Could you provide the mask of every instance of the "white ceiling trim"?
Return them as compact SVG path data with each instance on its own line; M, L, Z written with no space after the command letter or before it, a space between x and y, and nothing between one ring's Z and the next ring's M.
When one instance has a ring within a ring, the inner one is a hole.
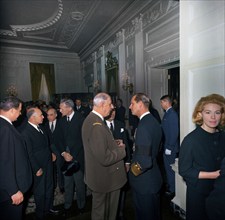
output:
M63 10L63 7L62 0L58 0L58 9L51 17L46 20L45 21L34 24L26 25L10 25L10 26L12 29L12 31L6 30L0 30L0 35L17 36L17 33L15 32L28 31L34 31L44 29L49 27L56 23L60 18L62 14Z

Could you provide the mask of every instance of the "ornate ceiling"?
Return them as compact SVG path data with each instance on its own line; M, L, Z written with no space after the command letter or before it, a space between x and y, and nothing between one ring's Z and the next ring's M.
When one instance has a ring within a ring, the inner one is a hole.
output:
M113 22L134 0L52 0L0 0L0 42L1 46L9 46L26 48L26 47L38 49L58 50L72 52L80 54L92 43L96 40L98 36L104 32Z

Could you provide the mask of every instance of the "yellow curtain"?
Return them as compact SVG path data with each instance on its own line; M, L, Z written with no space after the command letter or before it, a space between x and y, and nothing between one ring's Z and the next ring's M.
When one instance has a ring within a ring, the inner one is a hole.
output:
M54 64L50 64L34 63L30 63L30 72L32 95L32 100L34 101L38 100L39 96L40 89L41 83L41 78L42 74L44 74L46 79L47 84L49 93L50 93L50 98L55 92L55 83L54 68Z

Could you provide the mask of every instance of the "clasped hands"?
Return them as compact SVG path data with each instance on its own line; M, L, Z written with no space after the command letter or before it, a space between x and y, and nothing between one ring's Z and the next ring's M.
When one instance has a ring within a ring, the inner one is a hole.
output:
M73 160L73 156L69 153L67 152L63 152L63 155L62 156L64 157L65 161L69 162Z
M121 147L125 147L125 143L124 145L123 140L119 139L118 139L116 140L115 140L118 146Z

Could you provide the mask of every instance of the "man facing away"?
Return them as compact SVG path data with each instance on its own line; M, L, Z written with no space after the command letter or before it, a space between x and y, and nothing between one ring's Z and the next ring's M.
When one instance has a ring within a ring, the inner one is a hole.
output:
M92 211L91 216L92 220L115 220L119 202L120 190L127 181L123 158L126 156L125 146L121 141L116 143L110 130L104 122L104 117L108 116L113 108L111 98L107 93L98 93L94 98L93 102L94 106L92 112L91 111L83 123L82 132L82 137L84 145L85 161L85 180L92 193Z
M130 107L132 114L138 116L140 120L138 124L135 134L134 141L134 151L132 161L131 169L132 171L133 164L137 164L142 172L138 173L134 172L129 172L129 179L132 192L135 209L136 219L139 220L150 220L148 219L156 220L160 220L160 197L159 193L162 185L162 179L159 167L157 163L157 157L158 155L162 132L159 123L149 111L149 106L150 100L145 94L141 93L137 93L132 97Z
M22 105L22 101L15 97L6 97L5 99L1 100L0 105L0 218L3 220L22 220L22 209L24 197L24 193L30 188L32 181L32 174L26 150L25 144L20 133L16 130L12 124L12 122L17 120L21 112Z
M125 119L126 109L123 105L122 99L118 98L116 101L116 110L115 108L116 113L115 115L115 119L121 121L125 126Z

